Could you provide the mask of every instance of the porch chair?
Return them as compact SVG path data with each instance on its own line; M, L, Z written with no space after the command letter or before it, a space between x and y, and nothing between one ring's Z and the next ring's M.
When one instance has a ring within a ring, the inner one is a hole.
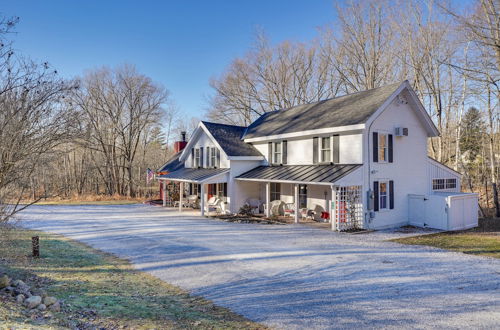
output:
M284 215L287 216L293 216L295 213L295 203L286 203L284 206Z
M270 203L270 212L272 216L276 216L283 215L284 213L284 207L285 203L283 201L279 200L275 200Z
M252 199L248 199L246 203L251 209L253 214L258 214L260 211L261 201L258 199L250 198Z
M198 196L196 195L189 195L187 198L187 203L186 203L188 207L196 208L200 207L198 205Z
M208 212L215 212L218 214L222 212L222 208L221 203L222 205L222 200L216 197L215 198L213 197L209 200L208 204L207 202L207 208ZM213 202L212 200L211 202L212 198L214 198Z

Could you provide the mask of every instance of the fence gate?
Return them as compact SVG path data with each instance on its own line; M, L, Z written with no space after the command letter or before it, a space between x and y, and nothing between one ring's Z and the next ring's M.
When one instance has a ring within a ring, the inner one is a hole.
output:
M333 217L332 229L340 231L346 231L359 229L363 229L363 217L362 190L362 186L342 186L333 188L333 203L332 207L334 216Z

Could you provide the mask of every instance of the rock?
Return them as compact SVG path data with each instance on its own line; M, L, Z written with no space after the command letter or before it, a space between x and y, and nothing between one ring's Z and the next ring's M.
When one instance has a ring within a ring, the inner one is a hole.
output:
M43 301L43 302L46 306L50 306L54 304L58 301L57 298L53 297L45 297Z
M0 289L3 288L8 287L10 284L10 278L6 275L4 275L0 277Z
M39 305L38 305L37 309L41 311L45 311L47 308L45 304L41 304Z
M34 295L39 296L43 298L47 297L48 296L46 292L42 289L35 289L31 290L33 294Z
M59 312L61 307L60 308L60 303L58 300L57 302L53 304L50 306L49 307L50 310L54 312Z
M34 308L41 304L42 300L43 299L39 296L34 296L27 298L25 301L25 305L30 309Z
M25 282L24 282L21 280L15 280L14 282L13 280L12 286L17 287L22 286L26 286Z
M26 297L22 294L20 294L16 296L16 302L19 303L23 303Z
M8 286L4 288L5 292L11 295L14 293L14 288L10 286Z

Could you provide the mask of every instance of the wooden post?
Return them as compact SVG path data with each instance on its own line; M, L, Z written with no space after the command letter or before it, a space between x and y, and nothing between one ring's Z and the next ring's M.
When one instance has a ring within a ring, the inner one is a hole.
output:
M204 216L205 214L205 184L201 183L201 191L200 202L201 216Z
M183 207L182 206L183 200L184 186L184 182L180 182L179 193L179 212L182 212Z
M331 199L330 206L331 210L330 214L331 224L331 229L335 231L337 228L336 217L337 219L336 210L336 203L335 205L336 201L337 203L336 192L337 194L335 186L332 186L331 189Z
M270 184L268 181L266 184L266 217L269 218L271 213L270 208Z
M297 184L294 185L295 200L295 204L294 217L295 223L299 223L299 185Z
M33 237L32 238L32 253L33 257L37 257L37 259L40 255L39 244L39 236L35 236Z
M163 207L166 207L167 193L167 187L166 180L162 180L162 189L163 193L162 195L163 203Z

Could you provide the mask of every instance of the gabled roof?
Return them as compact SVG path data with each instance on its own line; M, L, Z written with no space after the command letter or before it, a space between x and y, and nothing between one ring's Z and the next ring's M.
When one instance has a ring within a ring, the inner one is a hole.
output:
M352 164L340 165L295 165L273 166L260 166L255 168L236 177L236 180L251 181L298 183L304 183L325 184L330 185L362 166L359 164Z
M346 95L313 103L297 106L287 109L269 112L263 115L249 126L243 138L248 139L267 136L313 130L316 129L347 126L365 123L402 84L402 82L393 84L369 90Z
M179 161L179 158L182 152L183 151L179 151L170 158L165 164L160 167L157 172L173 172L178 170L182 168L184 168L184 163Z
M202 123L219 145L228 157L237 156L235 157L246 156L263 156L253 145L246 143L242 140L243 135L247 127L222 124L203 121Z

